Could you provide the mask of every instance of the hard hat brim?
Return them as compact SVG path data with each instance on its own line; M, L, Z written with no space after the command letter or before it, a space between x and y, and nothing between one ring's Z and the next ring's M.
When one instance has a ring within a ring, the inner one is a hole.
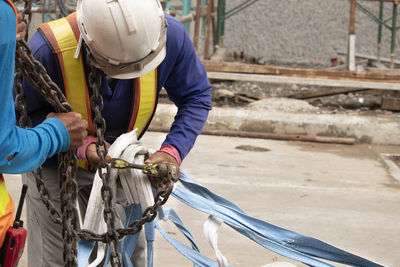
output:
M111 68L113 67L106 68L102 68L103 72L108 76L117 79L131 79L139 77L144 75L148 73L156 68L161 64L164 59L166 55L166 50L165 45L158 54L152 61L147 64L140 70L139 71L135 69L131 70L128 68L124 68L126 69L122 70L119 68Z

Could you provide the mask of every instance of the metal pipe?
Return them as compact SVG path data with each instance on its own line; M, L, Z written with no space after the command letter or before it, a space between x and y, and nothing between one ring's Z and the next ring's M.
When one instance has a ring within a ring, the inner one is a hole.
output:
M197 0L196 10L195 19L194 33L194 37L193 41L195 50L197 51L198 47L198 43L200 28L200 23L202 4L202 0Z
M380 64L381 62L381 50L382 32L382 24L379 23L378 26L378 36L377 53L377 63ZM380 2L379 5L379 20L382 21L383 19L383 2Z
M357 3L357 8L358 8L364 13L368 16L379 25L383 25L384 26L388 29L391 30L391 26L386 23L387 22L391 20L392 19L385 20L381 20L378 18L367 9L363 6L361 4Z
M356 7L356 0L350 0L350 13L349 30L349 34L355 34L355 25Z
M185 17L185 16L190 14L191 12L191 0L183 0L183 11L182 16ZM189 22L185 22L184 25L186 30L189 35L190 33L190 20Z
M222 47L223 45L224 28L225 18L225 10L226 0L218 0L217 19L217 26L216 43L217 45Z
M391 59L390 68L393 69L394 67L394 61L396 45L396 41L397 23L398 7L398 3L394 1L393 6L393 10L392 23L392 27L391 46Z
M215 15L215 9L214 0L210 1L212 2L211 13L212 32L213 42L213 47L215 51L216 41L216 27L217 27Z
M237 6L226 12L225 17L225 19L227 19L241 11L258 1L259 0L246 0L246 1L242 3Z
M207 0L207 7L206 26L206 31L204 49L204 57L205 59L209 59L209 54L210 36L210 30L211 16L213 4L213 1L211 0Z
M350 5L350 11L349 28L348 47L347 66L348 70L353 71L355 70L355 26L356 6L356 0L351 0Z
M203 37L205 35L206 27L206 18L204 17L202 17L202 33ZM207 6L207 0L202 0L203 2L202 1L202 5L205 9Z

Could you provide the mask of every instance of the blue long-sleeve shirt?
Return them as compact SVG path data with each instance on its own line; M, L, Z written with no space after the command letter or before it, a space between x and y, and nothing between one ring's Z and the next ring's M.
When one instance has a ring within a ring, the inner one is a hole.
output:
M164 86L171 101L179 108L170 131L162 145L171 145L177 149L182 159L187 155L201 131L211 108L211 86L208 81L205 69L196 54L193 45L182 24L170 16L166 14L168 25L167 32L166 57L158 68L158 92ZM106 139L110 142L128 129L135 83L135 79L107 81L106 76L102 73L102 84L100 90L104 103L102 114L106 121ZM48 45L38 31L31 39L29 44L35 58L41 62L54 82L64 91L62 73L58 62L57 55L52 53ZM24 87L28 101L28 111L32 118L34 123L39 123L52 109L48 103L25 81ZM86 64L84 72L89 73L89 69Z
M11 6L3 0L0 0L0 26L1 30L0 39L0 173L21 173L33 170L37 168L50 156L62 151L66 151L69 146L69 135L67 130L63 124L57 118L47 119L41 124L31 129L23 129L16 126L16 119L14 109L14 103L12 95L12 89L14 73L15 52L16 42L16 22L15 15ZM10 160L6 158L13 155L15 157Z

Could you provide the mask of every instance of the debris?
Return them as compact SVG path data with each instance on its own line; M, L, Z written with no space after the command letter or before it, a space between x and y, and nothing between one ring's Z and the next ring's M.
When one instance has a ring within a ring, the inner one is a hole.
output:
M282 111L292 113L316 113L319 109L319 108L311 105L305 101L300 100L283 98L275 97L269 97L271 98L266 98L250 104L248 106L251 110L255 111L259 110Z
M383 97L382 102L381 108L383 109L399 111L400 109L400 98L392 97Z
M243 150L245 151L262 152L267 152L271 150L266 148L254 146L248 145L239 145L241 146L236 146L235 149Z

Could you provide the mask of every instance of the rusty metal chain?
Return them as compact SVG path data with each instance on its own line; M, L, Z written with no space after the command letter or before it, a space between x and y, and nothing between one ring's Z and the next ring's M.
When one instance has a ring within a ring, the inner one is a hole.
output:
M94 130L98 139L96 143L96 151L100 159L100 162L97 167L98 173L103 183L101 190L101 195L104 206L103 216L107 226L106 238L107 242L110 246L111 254L110 260L113 267L122 265L122 259L121 254L117 251L118 235L115 229L115 205L113 202L113 192L110 186L111 183L110 178L110 165L106 163L107 145L104 136L106 128L106 123L101 114L101 112L104 106L103 99L99 91L101 84L101 76L98 70L91 63L91 69L88 78L88 85L93 91L91 98L91 106L94 113L94 117L93 122Z
M16 95L15 102L17 108L21 113L21 115L19 123L22 128L31 127L32 124L27 112L26 100L22 86L22 74L41 95L59 112L66 112L72 110L58 86L53 82L42 65L32 55L29 47L24 40L17 42L15 63L16 67L16 73L14 83L16 90ZM41 166L35 171L33 173L35 178L38 191L44 204L49 211L51 219L54 223L61 224L62 221L60 213L51 199L47 188L41 174L42 170Z
M78 188L75 177L76 177L77 163L74 153L71 151L59 154L59 168L61 208L62 217L55 205L51 200L43 179L41 175L42 167L40 167L33 173L35 177L37 188L41 196L43 202L49 211L51 219L62 226L62 233L64 244L63 255L65 266L77 266L77 249L78 237L77 233L78 227L78 213L74 205L76 203ZM61 90L51 79L44 68L32 55L30 49L25 40L17 42L16 53L16 69L18 69L15 80L16 94L16 102L18 109L21 113L20 123L21 127L31 127L32 123L27 113L26 102L22 86L22 73L31 84L53 107L58 112L68 112L72 110Z
M119 228L115 230L118 234L118 238L120 239L127 235L133 235L138 233L142 228L145 223L153 221L157 215L157 209L166 203L169 197L172 192L173 186L167 186L167 189L158 192L155 197L155 204L152 206L147 208L143 213L141 219L136 220L130 224L127 228ZM106 242L107 240L106 234L96 234L88 230L83 229L78 232L80 239L89 241L93 241Z
M26 101L24 93L22 86L22 76L21 69L16 66L15 71L14 78L14 82L16 90L15 107L19 111L21 115L19 121L20 127L25 128L29 128L33 126L28 115L26 107ZM20 13L22 17L22 21L26 23L26 29L28 29L32 18L32 12L31 10L32 2L28 0L24 0L24 10ZM26 31L25 40L28 40L28 33Z
M50 198L41 174L42 166L33 172L42 201L49 211L51 219L55 222L62 225L62 233L64 240L64 251L63 253L65 266L77 266L77 246L78 238L77 234L78 226L77 222L78 218L77 210L74 206L78 190L76 179L77 162L72 150L59 154L59 170L62 218L59 212ZM52 105L57 112L68 112L72 110L61 90L51 79L44 68L32 55L29 47L26 42L28 39L28 32L27 33L24 40L17 42L15 63L16 67L16 73L14 78L14 82L16 90L16 106L21 114L19 122L20 126L25 128L32 127L32 123L28 115L25 95L22 86L22 73L35 89ZM25 4L22 14L22 18L26 25L27 31L31 22L32 14L31 9L32 1L28 0L24 0Z
M17 42L16 53L16 67L21 71L24 76L28 81L46 100L55 110L57 112L68 112L72 111L72 107L70 106L61 90L52 80L48 75L46 70L41 63L34 58L28 45L24 40Z
M20 70L16 66L16 69L14 77L14 82L16 93L15 102L15 106L17 110L18 110L20 114L19 125L22 128L30 128L32 127L32 123L29 116L28 115L26 101L25 95L22 86L22 74Z
M31 11L32 4L32 0L24 0L24 9L22 13L22 16L24 21L26 25L26 29L28 30L32 19L32 9ZM25 37L25 41L28 41L28 37L29 37L28 31L27 30ZM28 16L28 19L25 19L26 16Z
M78 185L76 181L76 174L78 169L77 160L72 150L66 151L68 152L59 153L59 164L58 173L60 180L60 193L62 217L62 234L64 243L63 252L64 266L72 267L77 266L77 253L78 237L77 232L79 229L78 216L78 212L76 207L78 190Z
M41 66L33 57L28 46L24 40L17 42L15 62L15 68L14 85L16 90L15 105L16 109L20 112L19 126L23 128L32 128L32 123L30 117L28 116L26 100L22 84L23 72L26 77L31 78L30 74L34 76L32 78L38 80L51 81L46 72L42 70L40 74L36 70L36 66ZM54 223L61 224L61 216L50 197L47 189L41 175L42 167L39 167L36 171L32 172L35 178L38 191L40 193L42 201L50 212L50 217ZM29 29L32 16L31 8L32 2L28 0L24 0L25 4L23 12L21 12L22 16L22 20L26 23L26 29ZM41 87L46 88L48 84L43 82ZM24 39L28 40L28 31ZM46 77L41 79L37 77L39 76ZM59 90L57 86L55 86L55 90ZM37 88L39 83L36 81Z

